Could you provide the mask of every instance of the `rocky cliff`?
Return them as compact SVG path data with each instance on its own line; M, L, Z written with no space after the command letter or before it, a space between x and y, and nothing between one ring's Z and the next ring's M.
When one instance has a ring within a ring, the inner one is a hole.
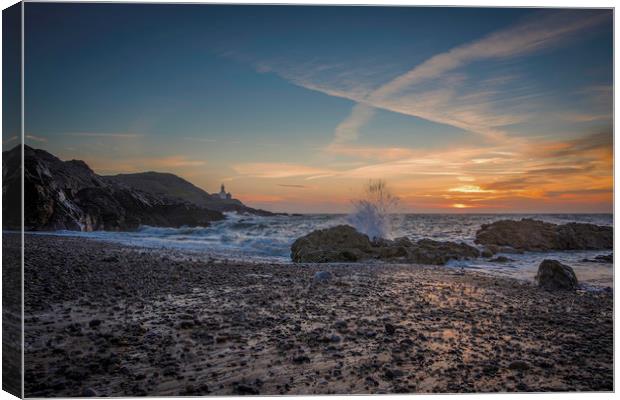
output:
M208 207L203 203L189 196L161 193L159 188L168 186L167 179L192 187L194 196L199 196L201 190L173 174L157 174L142 180L98 176L85 162L77 160L63 161L45 151L24 146L24 201L25 226L26 230L132 230L141 225L169 227L190 226L206 226L212 221L223 219L222 210ZM22 149L18 146L13 149L3 153L3 212L5 229L19 229L20 223L19 208L15 203L19 204L21 187L20 160L19 153ZM254 211L239 202L236 206L239 211L246 212Z

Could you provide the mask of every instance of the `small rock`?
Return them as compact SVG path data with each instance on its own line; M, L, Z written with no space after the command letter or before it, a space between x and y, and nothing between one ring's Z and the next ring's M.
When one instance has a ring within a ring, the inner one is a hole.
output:
M97 327L101 325L102 321L97 319L94 319L89 322L89 326L92 328Z
M99 397L100 395L96 390L90 387L86 387L88 388L84 388L82 392L82 397Z
M481 252L481 257L488 258L494 257L493 256L494 254L492 250L488 248L484 248Z
M516 361L512 361L509 365L508 368L514 370L526 370L530 368L530 364L526 361L522 360L514 360Z
M310 363L310 358L304 355L302 355L300 356L294 357L292 361L296 364Z
M313 281L316 283L321 283L326 282L332 279L332 274L328 271L319 271L314 274Z
M343 320L339 320L334 323L334 328L339 331L341 331L347 329L348 325L349 324L345 321Z
M333 343L339 343L341 341L341 337L337 335L333 335L330 337L330 341Z
M256 395L260 394L259 390L251 386L241 384L236 386L235 385L234 392L235 394L242 395Z
M401 371L397 369L386 369L384 373L384 377L388 380L392 380L400 377L404 375L405 374Z

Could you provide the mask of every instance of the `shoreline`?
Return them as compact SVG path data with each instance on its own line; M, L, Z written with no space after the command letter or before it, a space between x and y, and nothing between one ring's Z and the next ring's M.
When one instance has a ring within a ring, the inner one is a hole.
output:
M170 252L60 236L27 235L25 282L26 397L80 396L92 390L103 396L173 395L398 393L540 391L613 391L613 294L607 291L547 292L525 281L436 266L377 264L293 264L228 262L194 258L175 259ZM313 283L316 271L330 271L332 278L324 283ZM19 246L15 235L3 234L4 249Z
M509 259L508 264L504 261L498 263L491 259L482 257L463 262L453 260L443 266L459 271L462 265L468 273L481 274L493 277L515 279L521 282L534 283L534 279L538 265L545 259L556 259L574 268L578 275L580 289L591 291L613 291L613 263L609 265L612 276L604 276L609 273L603 269L606 264L600 263L586 263L586 267L598 269L596 271L580 269L584 267L583 259L592 259L599 255L606 255L614 250L569 250L544 252L498 253L494 256L502 255ZM166 244L157 244L141 243L137 237L134 242L128 239L100 237L89 237L88 233L67 231L26 231L25 235L85 240L133 249L137 251L159 252L178 261L197 260L214 263L236 263L260 265L264 264L275 265L304 265L304 263L294 263L289 256L259 255L249 252L244 254L242 250L224 249L201 250L190 247L184 248L173 242ZM376 260L367 260L362 264L371 265L399 265L406 266L412 264L403 262ZM361 263L342 263L332 262L318 265L358 265ZM576 267L574 260L562 260L567 256L576 257L581 260ZM4 234L16 234L19 232L4 231ZM476 246L474 243L463 241L465 243ZM107 234L117 233L101 231ZM528 260L524 260L524 256L528 256ZM507 266L513 269L507 271ZM206 242L203 247L209 246ZM516 261L517 265L510 264Z

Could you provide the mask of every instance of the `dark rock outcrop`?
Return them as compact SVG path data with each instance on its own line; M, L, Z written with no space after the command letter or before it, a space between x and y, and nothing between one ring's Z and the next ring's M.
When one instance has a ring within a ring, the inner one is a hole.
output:
M475 243L487 246L507 246L516 250L527 251L575 250L593 250L608 249L613 247L613 227L581 223L570 223L559 225L531 219L523 219L519 221L511 220L503 220L484 225L477 231Z
M561 289L568 290L577 288L578 282L576 275L571 267L563 264L556 260L545 259L539 266L536 278L539 286L546 289L555 290Z
M464 243L459 243L443 241L436 241L428 239L422 239L407 248L408 252L406 258L407 261L415 263L426 264L442 265L446 263L450 260L457 260L477 258L479 255L479 250Z
M307 235L297 239L291 247L291 257L294 262L312 262L316 263L333 262L352 262L368 260L388 260L401 262L425 264L442 265L452 259L477 258L480 252L475 248L463 243L445 242L423 239L413 242L407 238L400 238L393 240L382 239L371 241L368 236L359 232L349 225L341 225L335 227L314 231Z
M566 223L568 224L559 225L557 229L558 233L559 249L572 250L590 250L609 249L613 248L613 228L609 226L600 226L592 224L582 223Z
M206 226L212 221L223 219L223 214L219 211L201 207L186 201L159 197L153 194L109 181L96 174L81 160L62 161L48 152L24 146L24 225L27 230L80 230L84 231L103 230L131 230L143 225L168 227L191 226ZM21 148L17 146L13 150L3 153L3 174L10 179L3 180L3 191L7 199L18 198L21 189L19 175L19 163L13 162L15 158L19 161ZM5 223L5 229L20 229L20 219L19 214L10 216ZM8 214L5 207L4 214Z
M371 243L367 235L360 233L352 227L347 225L340 225L331 228L314 231L307 235L297 239L293 244L291 248L291 257L294 262L312 262L316 263L329 262L342 262L357 261L364 259L371 258L372 250Z

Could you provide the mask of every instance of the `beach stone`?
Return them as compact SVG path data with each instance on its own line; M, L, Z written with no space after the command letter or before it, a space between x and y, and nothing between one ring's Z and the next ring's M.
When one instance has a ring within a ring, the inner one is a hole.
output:
M495 254L490 248L486 247L481 251L481 257L487 258L491 258Z
M292 361L296 364L299 364L308 363L311 361L310 358L304 355L300 355L302 356L298 356L294 357Z
M572 268L559 262L556 260L545 259L539 266L536 278L539 286L548 289L556 290L557 289L575 289L578 284L577 278Z
M97 319L94 319L90 321L89 324L90 327L93 328L97 327L101 325L102 321Z
M313 281L316 283L321 283L326 282L332 279L332 274L328 271L319 271L314 274Z
M240 395L258 395L260 394L259 390L252 386L241 384L234 386L234 393Z
M337 330L343 330L347 329L348 325L348 324L346 321L342 320L337 320L334 324L334 328Z
M516 361L512 361L509 365L508 368L512 370L526 370L530 368L530 364L526 361L522 360L514 360Z
M516 250L529 251L572 250L596 250L609 249L613 247L613 228L608 226L598 226L593 224L577 223L570 223L559 225L532 219L526 218L518 221L514 220L504 220L496 221L490 224L483 224L476 234L475 244L483 245L508 246Z
M86 387L82 392L82 396L85 397L99 397L100 395L96 390L90 387Z

